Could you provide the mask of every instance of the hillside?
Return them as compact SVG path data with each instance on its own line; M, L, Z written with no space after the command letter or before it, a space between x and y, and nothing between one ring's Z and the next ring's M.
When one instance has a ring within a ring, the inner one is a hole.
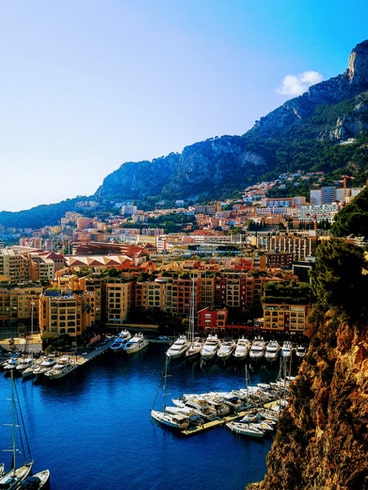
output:
M368 139L368 40L356 46L350 55L347 70L342 74L313 86L304 94L287 102L255 123L254 127L242 136L224 136L215 138L186 147L181 154L173 154L149 162L127 163L105 178L95 197L102 199L118 198L137 201L150 199L171 201L175 199L183 199L188 201L222 199L259 181L273 179L283 172L323 170L329 180L341 178L342 173L354 173L362 180L367 177L368 162L365 149Z
M326 185L341 178L343 174L348 173L355 176L357 185L364 184L368 177L368 154L366 150L368 143L368 41L363 41L352 50L346 71L342 74L313 86L303 95L290 100L255 123L254 127L242 136L221 136L187 146L181 153L174 153L149 161L123 163L118 169L107 176L92 198L98 201L102 209L111 207L114 202L133 201L143 208L152 208L159 202L170 205L179 198L188 202L204 202L238 195L248 186L258 182L277 178L279 174L287 172L324 171ZM65 210L74 210L75 199L71 199L60 205L41 206L17 213L0 212L0 224L16 227L28 221L30 226L40 226L57 223ZM276 187L273 192L308 195L309 187L299 187L280 189Z

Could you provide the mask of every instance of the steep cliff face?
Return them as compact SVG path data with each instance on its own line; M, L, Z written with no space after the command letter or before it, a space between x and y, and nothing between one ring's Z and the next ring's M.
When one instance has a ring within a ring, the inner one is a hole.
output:
M103 183L96 193L97 198L116 198L124 200L143 200L151 196L158 196L162 199L170 200L179 199L197 200L199 195L212 197L213 195L224 196L238 186L243 189L252 180L256 180L259 175L268 168L260 154L247 149L245 140L239 136L224 136L214 138L186 147L181 154L172 154L151 161L131 162L125 163L116 171L105 178Z
M248 485L247 489L290 490L304 489L325 490L368 489L368 340L366 328L350 325L338 318L334 311L330 310L319 324L314 326L309 350L293 385L289 406L283 415L270 453L267 459L268 472L261 483Z
M246 187L266 178L276 167L288 168L294 164L288 156L281 160L286 149L281 149L279 156L276 140L283 141L288 140L289 144L304 138L310 144L323 141L341 142L355 137L368 128L368 40L356 45L350 55L347 70L342 74L313 86L304 94L288 101L280 107L259 120L250 131L241 136L221 136L187 146L181 154L173 154L150 161L124 163L118 170L106 177L94 197L103 199L144 200L150 197L155 197L159 200L183 199L196 201L199 196L209 199L220 199L228 197L234 190L242 190Z
M284 131L286 127L303 125L310 116L311 118L317 106L336 104L348 99L353 99L368 90L368 41L363 41L354 48L349 56L348 67L344 73L335 77L312 86L302 95L288 101L278 108L259 120L251 131L265 138L270 137L280 131ZM342 113L336 122L337 130L331 129L330 135L336 140L343 140L347 137L355 137L362 129L367 129L367 121L361 120L358 125L358 117L365 112L358 98L351 116L346 117ZM351 123L354 118L354 125Z

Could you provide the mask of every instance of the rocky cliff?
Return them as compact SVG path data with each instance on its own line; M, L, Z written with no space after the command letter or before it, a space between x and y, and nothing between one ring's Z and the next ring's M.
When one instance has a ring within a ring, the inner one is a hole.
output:
M334 313L329 312L319 327L293 386L288 408L281 419L277 435L267 459L268 473L260 484L248 485L247 490L261 489L274 490L322 489L329 490L364 489L368 488L368 469L367 465L368 433L368 341L365 329L342 322L337 325Z
M351 111L348 117L344 114L339 115L335 122L335 128L331 127L328 133L331 138L340 141L347 137L354 137L362 130L368 128L368 122L365 116L367 108L362 106L366 99L364 94L363 99L359 96L368 90L368 41L363 41L354 48L349 56L348 67L344 73L338 76L311 86L304 94L288 101L278 108L259 120L250 131L264 138L268 138L279 132L291 127L304 125L319 106L337 104L343 101L356 98ZM352 118L356 121L361 120L361 125L351 123ZM364 118L358 117L364 113Z
M311 283L316 299L309 320L307 333L310 338L310 345L306 356L292 385L288 406L282 415L272 447L267 459L267 473L262 483L247 485L247 490L261 489L274 490L368 490L368 327L368 312L364 295L361 291L367 291L367 264L362 250L343 241L332 241L321 245L317 249L315 266L312 272Z
M236 188L243 188L252 180L257 180L258 176L268 169L260 153L248 149L245 141L241 136L222 136L194 144L185 148L181 154L173 154L156 159L151 162L125 163L116 171L106 177L102 185L96 192L96 197L100 199L146 200L150 198L161 200L187 199L195 201L202 197L209 200L215 196L224 197Z

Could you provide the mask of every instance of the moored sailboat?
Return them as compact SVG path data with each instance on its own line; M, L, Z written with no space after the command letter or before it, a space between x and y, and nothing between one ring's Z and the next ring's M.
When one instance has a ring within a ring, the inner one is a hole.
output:
M40 490L47 487L49 483L50 477L50 471L47 469L36 473L28 475L21 483L19 490Z
M191 361L196 359L200 356L201 350L203 346L203 343L200 337L195 337L195 287L194 277L193 276L192 285L192 296L190 310L190 314L188 332L188 341L189 343L188 348L185 353L186 360Z
M182 430L186 429L189 425L189 417L185 413L177 411L168 411L166 408L166 383L168 375L167 369L169 360L166 357L165 361L163 378L163 406L162 410L155 410L153 407L151 410L151 417L156 421L161 424L176 430ZM156 401L157 394L155 399Z
M263 438L265 434L264 430L251 423L239 422L235 421L231 421L227 423L226 422L226 427L232 431L233 432L244 436L248 436L254 438Z
M49 469L35 474L36 479L32 487L22 486L30 481L32 468L34 463L30 453L29 446L25 429L23 415L19 403L19 399L14 381L13 372L11 374L11 423L6 425L11 428L11 448L5 452L11 452L11 467L9 471L5 471L5 464L0 475L0 489L16 490L24 488L29 488L36 490L43 488L49 480L50 474ZM18 455L20 452L17 446L18 441L22 444L22 449L21 453L24 455L24 461L18 465ZM36 476L42 474L42 478Z

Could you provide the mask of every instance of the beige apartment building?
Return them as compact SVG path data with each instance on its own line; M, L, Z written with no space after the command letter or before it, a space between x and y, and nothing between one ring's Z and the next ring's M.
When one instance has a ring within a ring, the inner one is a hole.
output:
M165 295L168 281L164 279L158 279L154 281L142 282L137 282L135 285L135 306L139 309L143 309L147 310L154 309L165 310Z
M22 323L30 332L33 327L35 333L39 329L38 316L39 302L39 298L42 293L42 286L28 285L27 286L5 287L0 287L0 338L14 337L17 333L17 328Z
M29 273L28 260L25 256L21 254L19 250L11 248L4 248L0 250L0 277L6 280L16 283L27 281L29 278Z
M265 304L263 310L263 325L262 330L276 332L303 333L305 329L305 323L309 308L309 304Z
M40 296L39 317L40 330L43 336L55 337L66 334L73 338L80 336L86 328L93 326L96 321L95 310L96 312L95 301L95 293L88 291L77 293L73 292L65 293L61 293L56 290L48 290Z
M134 281L124 281L120 282L108 282L102 285L102 306L106 327L115 327L120 328L127 319L130 312L134 304Z

